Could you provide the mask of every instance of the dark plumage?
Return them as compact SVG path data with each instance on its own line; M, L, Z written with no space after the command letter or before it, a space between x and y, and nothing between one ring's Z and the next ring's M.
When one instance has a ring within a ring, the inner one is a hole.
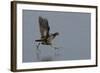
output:
M34 41L39 42L41 42L41 44L48 45L52 44L52 40L58 35L60 34L57 32L52 34L51 32L50 34L50 27L47 19L40 16L39 17L39 23L40 29L41 39L37 40Z

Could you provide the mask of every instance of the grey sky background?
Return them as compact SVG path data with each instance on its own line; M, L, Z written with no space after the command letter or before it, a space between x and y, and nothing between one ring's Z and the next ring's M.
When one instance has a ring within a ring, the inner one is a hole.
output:
M23 57L23 62L36 62L38 61L36 57L36 48L32 45L33 41L40 38L39 25L38 21L38 17L41 16L47 18L49 23L50 28L50 32L53 33L58 32L61 34L55 38L54 42L56 45L57 46L62 47L57 51L60 55L58 57L54 57L54 49L50 49L52 48L48 46L42 46L42 45L40 46L42 53L41 52L41 57L48 56L48 57L52 57L54 61L67 60L76 60L85 59L89 59L92 57L90 56L91 52L90 41L91 43L90 38L90 34L91 36L90 32L91 28L90 30L91 25L90 25L91 14L87 13L83 13L69 12L56 12L44 11L28 10L23 10L23 38L22 36L23 40L23 53L22 51Z

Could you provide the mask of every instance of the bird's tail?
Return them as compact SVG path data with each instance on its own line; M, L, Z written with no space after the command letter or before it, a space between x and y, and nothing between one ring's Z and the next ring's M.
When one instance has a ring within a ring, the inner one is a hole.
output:
M44 40L35 40L36 42L40 42Z

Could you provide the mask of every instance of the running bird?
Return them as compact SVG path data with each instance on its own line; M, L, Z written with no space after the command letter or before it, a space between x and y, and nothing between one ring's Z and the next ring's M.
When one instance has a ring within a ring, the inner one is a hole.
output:
M55 37L59 35L59 33L58 32L52 33L50 33L50 27L47 19L40 16L39 17L39 22L40 30L41 38L38 40L34 40L37 42L41 42L41 44L46 45L52 45L52 39L53 41Z

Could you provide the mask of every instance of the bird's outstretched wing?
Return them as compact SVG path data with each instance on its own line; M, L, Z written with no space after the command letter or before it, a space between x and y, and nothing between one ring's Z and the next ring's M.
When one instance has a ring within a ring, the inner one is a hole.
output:
M50 29L49 24L47 19L40 16L39 17L39 22L40 30L41 38L43 38L49 36L49 31Z

